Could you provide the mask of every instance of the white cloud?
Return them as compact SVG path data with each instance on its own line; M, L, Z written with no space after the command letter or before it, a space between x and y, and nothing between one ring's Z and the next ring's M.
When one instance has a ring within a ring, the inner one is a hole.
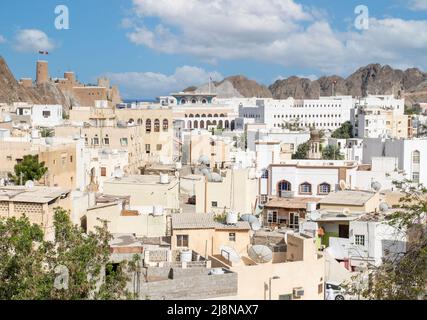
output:
M172 93L170 92L181 91L187 87L195 85L198 86L207 83L210 76L215 81L223 79L223 76L217 72L208 72L204 69L192 66L183 66L176 69L174 74L168 75L160 73L146 72L135 72L109 73L105 75L111 79L111 81L119 86L123 96L126 98L152 98Z
M6 38L1 35L0 36L0 44L3 43L7 42L6 41Z
M409 5L410 9L415 10L413 11L418 11L418 10L422 11L423 10L427 10L427 0L411 0Z
M35 52L41 50L45 50L49 51L55 48L55 44L43 31L35 29L23 29L18 31L14 40L13 46L16 51L23 52Z
M371 18L368 30L359 31L354 29L341 32L333 29L329 23L325 14L319 14L319 10L306 8L292 0L250 0L244 1L222 0L134 0L134 14L128 35L129 40L138 45L143 45L157 51L173 54L191 54L205 61L221 59L234 59L245 58L276 63L288 67L317 70L321 73L332 73L345 74L364 64L376 62L391 64L395 66L406 65L421 67L427 67L425 56L427 49L427 20L408 20L388 18L382 19ZM145 23L148 18L158 22L153 28ZM418 1L419 6L427 1Z

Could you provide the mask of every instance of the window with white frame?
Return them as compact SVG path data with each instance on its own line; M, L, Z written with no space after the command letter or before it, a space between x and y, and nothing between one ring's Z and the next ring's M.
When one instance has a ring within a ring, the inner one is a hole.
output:
M355 235L355 245L359 245L364 246L365 244L365 235Z
M269 223L273 223L277 222L277 211L268 211L267 214L267 222Z

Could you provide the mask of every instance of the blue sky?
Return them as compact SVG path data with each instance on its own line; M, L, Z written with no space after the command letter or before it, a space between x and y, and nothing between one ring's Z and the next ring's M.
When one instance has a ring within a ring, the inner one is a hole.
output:
M16 77L34 77L35 61L40 57L37 50L49 50L50 75L55 77L70 69L75 71L82 82L94 82L99 75L108 75L118 85L126 98L150 98L194 84L198 85L207 81L210 75L217 81L228 75L242 74L268 85L276 79L296 75L314 78L327 74L348 75L358 67L373 62L386 63L398 68L415 67L427 70L427 0L377 0L373 1L333 0L110 0L67 0L57 1L3 0L0 5L0 54L5 58ZM53 9L62 3L69 8L70 30L56 30L54 23L56 16ZM369 10L369 29L359 31L354 24L356 18L355 9L360 4L366 5Z

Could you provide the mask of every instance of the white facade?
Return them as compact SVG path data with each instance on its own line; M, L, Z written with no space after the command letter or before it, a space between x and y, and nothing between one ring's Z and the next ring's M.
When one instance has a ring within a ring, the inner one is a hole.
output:
M63 112L62 105L33 105L31 113L32 125L36 127L52 127L57 126L62 124L63 120Z
M406 234L383 221L367 220L362 218L354 221L350 221L349 230L350 239L334 238L330 238L328 251L336 260L348 260L351 266L354 267L371 264L377 266L381 265L383 258L395 259L400 254L406 252Z
M239 117L251 119L255 119L255 123L265 123L269 129L274 128L281 128L287 123L298 122L301 128L315 127L319 129L330 130L336 130L345 122L351 120L351 110L354 106L354 99L350 96L337 96L335 97L321 97L318 99L313 99L297 100L290 98L284 100L266 99L260 99L254 98L250 101L239 102Z
M328 138L328 145L330 145L337 146L340 150L341 154L345 155L344 156L344 160L362 162L363 158L363 139L352 138L350 139L344 139Z
M267 181L268 194L273 196L286 197L294 196L299 197L323 197L332 192L340 190L340 182L344 181L350 189L353 185L351 180L351 176L357 170L358 166L356 162L315 160L289 160L277 165L269 166L268 179L261 179L261 183Z
M263 140L269 140L278 141L283 144L288 144L293 146L292 150L297 150L298 146L310 140L310 131L292 131L285 129L275 128L277 129L258 129L254 128L247 130L247 146L249 150L255 150L256 145L256 141Z
M406 179L410 180L416 183L420 183L427 186L427 168L425 165L427 157L427 139L414 139L410 140L404 139L365 139L364 142L363 163L371 163L373 157L393 157L398 159L397 164L397 169L402 170Z
M372 190L372 184L375 183L380 186L380 190L395 190L396 188L393 182L396 181L403 181L405 178L401 170L398 170L398 159L391 157L372 157L371 168L368 170L359 170L352 172L351 177L352 182L355 188L363 190Z

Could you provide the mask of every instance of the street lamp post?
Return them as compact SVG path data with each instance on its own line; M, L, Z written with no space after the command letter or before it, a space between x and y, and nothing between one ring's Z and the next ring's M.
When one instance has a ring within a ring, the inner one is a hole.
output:
M272 276L274 277L270 277L269 280L269 300L272 300L271 296L272 292L271 288L272 284L272 280L277 280L281 278L278 276Z

